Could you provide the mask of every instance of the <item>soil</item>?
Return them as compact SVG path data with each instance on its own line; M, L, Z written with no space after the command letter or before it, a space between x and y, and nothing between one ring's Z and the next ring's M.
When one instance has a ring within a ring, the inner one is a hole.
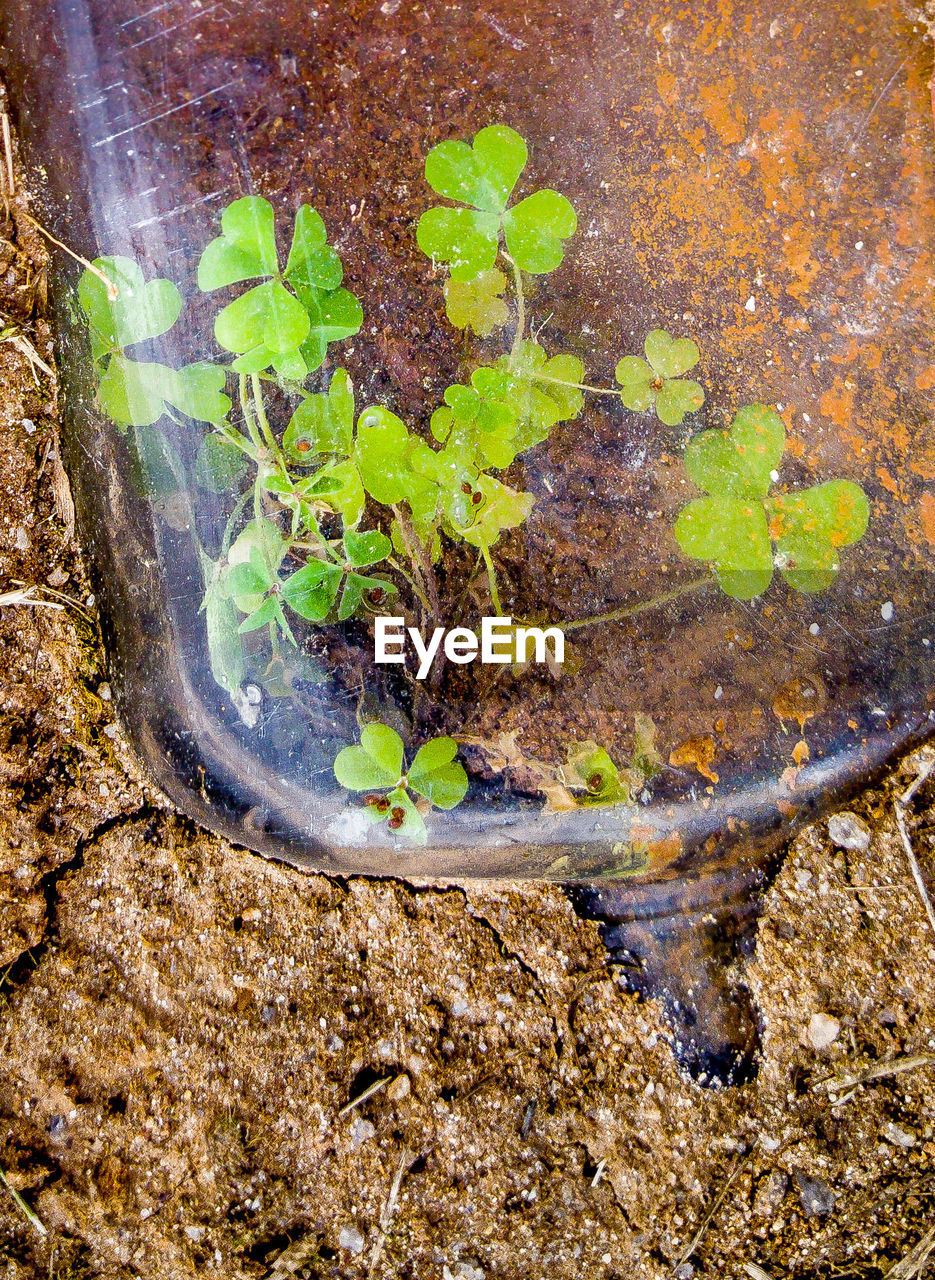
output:
M57 454L56 385L43 368L55 358L43 312L44 249L14 199L0 239L0 569L2 588L36 587L29 602L0 606L0 967L3 973L0 1066L0 1273L9 1280L51 1278L411 1277L420 1280L663 1277L879 1278L923 1276L927 1252L893 1270L929 1233L935 1214L935 945L894 824L893 801L920 765L910 760L852 806L873 828L866 854L834 849L822 824L799 835L767 897L746 979L760 1013L762 1049L759 1079L739 1089L706 1090L679 1075L658 1004L629 995L607 968L595 925L577 919L560 890L533 885L420 888L397 881L311 875L265 860L196 829L140 778L112 715L112 700ZM935 788L926 787L914 807L909 829L931 891L935 880Z

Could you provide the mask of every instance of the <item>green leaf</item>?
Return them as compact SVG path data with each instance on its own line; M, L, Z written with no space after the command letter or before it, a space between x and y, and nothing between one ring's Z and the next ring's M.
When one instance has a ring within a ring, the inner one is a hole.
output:
M480 130L476 135L472 147L460 140L445 141L432 148L426 159L425 174L427 182L439 194L489 212L502 213L527 160L527 147L522 137L507 125L493 125Z
M345 528L355 526L362 517L365 505L365 493L358 469L354 461L349 460L340 462L322 470L318 475L334 479L340 487L324 496L322 501L330 510L341 513Z
M456 532L472 546L492 546L504 530L518 527L528 518L535 500L531 494L519 492L488 475L480 475L477 486L483 498L482 504L475 508L476 516L473 524L468 527L456 527Z
M693 500L680 512L674 526L674 536L685 555L710 563L720 585L727 595L739 600L749 600L761 594L769 586L773 571L772 549L765 510L760 501L718 494Z
M249 521L230 547L227 558L230 565L253 561L254 552L269 571L272 582L285 556L287 545L278 526L274 521L263 518L258 518Z
M207 645L210 667L215 681L229 693L233 694L238 690L245 677L245 664L242 641L238 629L238 615L235 606L217 577L213 576L209 581L204 600Z
M486 337L506 323L509 318L509 309L502 297L507 282L504 274L495 267L482 272L472 280L464 282L451 279L445 282L444 291L448 319L455 327L471 329L480 337Z
M222 309L215 320L215 336L222 347L234 353L270 352L278 354L291 352L299 348L309 335L310 321L305 308L278 280L271 280L246 292ZM261 368L268 367L269 360Z
M344 546L348 561L356 567L365 567L384 560L392 551L391 541L382 533L375 530L359 533L347 529L344 534Z
M366 593L379 592L380 603L398 594L397 588L391 583L381 578L372 578L349 572L346 577L337 615L339 622L355 616Z
M369 790L396 786L403 773L403 743L399 735L388 726L378 723L370 723L362 729L360 745L347 747L338 753L334 763L334 773L339 784L350 790Z
M300 284L322 290L334 290L341 284L343 271L340 259L334 249L327 245L327 232L322 218L310 205L302 204L296 214L293 240L285 272L285 278L294 285Z
M147 283L139 266L132 259L114 256L98 258L93 264L117 286L118 296L114 299L110 298L107 284L92 272L85 270L79 282L77 299L88 318L94 359L100 359L104 354L161 336L173 327L181 313L182 301L178 288L168 279L156 279Z
M696 343L690 339L673 339L664 329L658 329L651 332L645 340L644 347L647 359L656 375L664 379L677 378L693 367L701 357Z
M500 221L497 215L463 208L435 207L423 213L417 226L417 243L424 253L435 261L449 265L453 281L467 282L493 267L498 252Z
M133 435L135 469L135 482L140 493L151 500L159 500L177 492L185 486L185 470L177 451L162 432L149 426L135 427Z
M600 805L617 803L632 804L632 795L629 785L605 749L594 742L589 741L575 744L569 750L568 761L569 785L586 788L587 794L579 803L585 805Z
M298 298L305 309L309 323L308 335L301 347L301 353L310 373L321 367L329 344L352 336L359 331L363 322L363 311L358 299L349 291L343 288L323 292L307 286L299 279L294 282Z
M565 197L552 190L539 190L505 213L503 224L507 247L518 268L532 274L548 273L560 265L564 255L563 242L576 232L577 220L574 208Z
M233 489L246 471L248 464L247 456L229 439L216 433L211 433L203 438L195 463L194 474L196 483L201 487L211 492L220 493Z
M312 621L321 621L331 612L344 574L339 566L323 561L315 561L294 573L282 583L281 596L291 609L303 617Z
M640 357L629 356L621 359L616 366L615 379L621 386L621 400L625 407L631 411L642 412L650 408L655 401L655 393L652 386L655 376L652 367Z
M130 360L119 354L110 358L98 384L98 396L102 409L120 425L149 426L165 414L167 402L195 419L215 423L223 421L230 408L230 399L221 392L225 382L225 371L209 363L195 363L177 371L160 364Z
M113 355L98 383L97 394L102 409L119 425L150 426L161 418L166 410L163 391L172 372L165 365L129 360L121 355Z
M275 236L275 220L272 205L262 197L248 196L235 201L224 210L221 220L222 234L208 244L201 257L198 270L198 283L201 290L207 292L252 278L277 275L279 268Z
M439 737L425 744L418 751L408 771L409 784L413 791L429 800L435 807L446 810L453 808L463 800L468 788L468 779L463 766L455 760L459 745L449 737Z
M303 465L311 465L321 453L348 455L352 446L354 419L354 399L351 381L345 370L336 368L327 393L312 395L303 400L295 411L283 437L283 448L290 461Z
M427 841L427 832L421 815L404 789L400 788L390 793L387 797L389 808L385 816L388 828L397 836L409 844L424 845Z
M238 629L241 635L255 631L274 621L284 622L281 607L278 599L273 595L266 599L246 618L242 621Z
M764 498L770 486L773 472L779 467L785 447L785 429L781 419L774 409L763 405L750 405L738 411L728 431L708 430L694 437L686 447L684 459L687 472L699 487L712 494Z
M863 535L869 522L869 504L861 487L849 480L830 481L802 492L776 496L770 503L770 531L777 544L776 561L785 580L795 589L805 593L819 592L831 585L840 566L839 548L858 542Z
M387 506L407 500L416 519L431 519L434 515L438 499L437 485L429 478L413 470L413 459L417 452L428 449L425 443L410 434L402 421L382 406L371 406L363 411L358 420L354 456L364 488L378 502Z
M246 598L252 600L254 596L265 594L275 581L274 576L258 555L254 554L250 561L230 565L224 577L224 587L231 599ZM243 611L253 612L254 604Z
M675 379L665 381L656 396L655 406L657 415L663 424L669 426L677 426L682 422L687 414L697 411L703 405L705 397L703 387L695 381Z

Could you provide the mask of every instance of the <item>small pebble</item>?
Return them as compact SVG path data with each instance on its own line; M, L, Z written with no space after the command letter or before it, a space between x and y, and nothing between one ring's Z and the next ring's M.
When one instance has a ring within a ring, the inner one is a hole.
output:
M60 589L68 583L69 579L68 573L62 567L57 567L47 576L46 581L48 585L56 589Z
M880 612L882 618L885 622L889 622L893 619L894 613L894 605L892 601L887 601L882 606Z
M396 1102L400 1101L409 1095L411 1087L409 1077L405 1074L401 1074L393 1080L387 1088L386 1092L387 1098L391 1101Z
M355 1255L362 1254L365 1244L364 1237L357 1227L352 1225L342 1227L339 1233L339 1245L341 1249Z
M21 422L21 424L27 434L32 435L36 430L36 425L33 419L24 417Z
M811 1218L830 1215L833 1211L835 1203L835 1196L833 1191L823 1180L809 1177L797 1172L795 1178L801 1204L806 1218Z
M774 1170L762 1179L758 1185L754 1201L754 1211L759 1217L772 1219L778 1211L786 1194L789 1182L787 1174L780 1170Z
M841 1025L836 1018L816 1012L810 1019L807 1030L808 1039L814 1050L822 1050L829 1047L836 1039L840 1033Z
M109 683L103 682L98 687L97 694L101 701L110 701L112 697L112 691Z
M865 853L869 848L871 841L871 830L868 824L854 813L847 811L833 815L828 822L828 834L831 841L836 847L853 852Z
M28 551L32 545L27 530L22 526L16 526L14 541L16 549L22 552Z
M907 1150L913 1147L916 1141L915 1136L908 1130L890 1121L884 1124L881 1130L881 1136L889 1143L902 1149Z

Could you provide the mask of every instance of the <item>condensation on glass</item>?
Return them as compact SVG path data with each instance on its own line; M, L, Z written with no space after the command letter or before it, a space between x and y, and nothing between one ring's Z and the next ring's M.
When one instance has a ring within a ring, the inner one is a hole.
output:
M154 436L119 430L95 397L94 357L76 290L80 270L56 255L53 283L66 402L69 464L109 642L120 714L142 759L169 797L205 824L250 847L326 869L422 876L548 876L566 881L625 877L628 893L742 865L746 876L785 832L930 728L932 712L932 560L935 549L932 130L928 51L897 3L788 4L777 17L756 3L523 4L445 5L148 0L5 2L5 67L43 222L88 258L118 255L179 286L185 307L177 324L133 353L171 368L232 361L211 331L219 300L197 288L198 260L233 200L262 195L273 205L283 261L298 206L317 209L364 315L359 332L332 345L307 387L317 394L346 368L360 408L382 406L435 449L429 421L446 388L509 348L515 309L502 332L480 340L448 323L442 290L447 273L416 246L418 218L441 199L425 182L425 156L436 143L507 123L529 143L518 195L542 188L563 192L578 212L559 270L527 279L526 331L548 351L580 358L590 384L613 389L616 364L658 327L698 342L706 404L675 427L599 394L502 474L536 501L527 520L493 545L504 613L555 625L632 612L569 630L565 671L445 665L434 679L414 681L414 668L374 664L374 611L314 624L300 618L274 654L267 629L243 635L243 678L226 690L211 671L203 599L245 481L217 491L199 482L198 455L208 427L177 407L156 422L172 484L142 484ZM776 407L787 436L781 463L767 482L786 495L843 476L869 499L869 523L825 591L795 591L777 570L766 590L742 600L713 584L682 591L705 569L672 536L678 513L701 492L684 471L686 443L753 402ZM412 750L439 733L458 737L471 786L461 805L428 813L424 848L356 820L361 798L336 784L332 762L371 719L395 726ZM660 765L624 803L562 807L553 783L576 743L593 742L623 768L650 721ZM475 626L491 605L476 548L444 539L436 576L442 624ZM267 369L270 429L279 443L299 399ZM411 623L430 623L404 578L387 569L396 607ZM369 501L361 528L389 530L384 509ZM268 492L260 514L284 526L288 511ZM243 426L235 377L225 384Z

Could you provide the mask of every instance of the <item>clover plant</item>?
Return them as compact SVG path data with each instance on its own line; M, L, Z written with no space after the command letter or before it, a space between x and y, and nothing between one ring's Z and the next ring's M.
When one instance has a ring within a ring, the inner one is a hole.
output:
M410 797L410 791L422 798L424 812L433 807L445 810L454 808L463 800L468 788L467 774L456 758L459 746L451 737L437 737L420 746L407 769L405 765L403 740L393 728L378 722L371 722L363 728L359 745L342 748L334 762L334 773L338 782L348 790L368 793L363 800L364 811L371 823L385 823L388 829L410 843L425 844L427 837L423 814Z
M702 385L685 377L701 359L696 342L656 328L644 339L644 355L619 358L614 387L591 386L578 351L549 351L527 324L528 279L559 269L577 225L576 211L563 193L523 183L529 157L526 141L507 125L493 124L464 140L443 140L426 154L425 180L441 201L422 213L414 238L435 267L447 268L443 299L450 324L486 340L506 329L507 341L445 390L425 433L381 403L358 405L350 375L330 349L361 330L364 309L343 282L344 268L318 211L303 203L292 217L284 261L275 208L263 197L247 196L230 203L199 259L196 282L205 301L184 322L191 328L216 297L211 320L216 356L174 367L158 359L166 338L183 317L183 295L170 279L146 279L139 264L124 256L101 257L79 280L78 300L87 322L93 375L100 409L129 437L141 486L177 528L191 533L203 575L205 636L210 670L249 723L241 687L249 668L275 696L292 689L283 675L303 646L296 624L339 625L392 606L440 623L453 606L442 598L437 567L449 546L470 548L486 575L494 610L503 614L493 552L502 535L528 519L535 499L508 482L514 461L582 414L588 393L612 397L628 412L652 413L671 429L705 404ZM739 410L729 431L702 431L685 446L685 468L703 494L687 503L674 525L674 540L685 556L705 562L726 594L745 601L767 589L777 567L790 588L807 593L826 589L838 570L841 549L862 537L868 518L867 500L858 485L843 478L791 493L775 488L785 444L784 426L774 410L756 405ZM353 789L386 792L365 807L407 838L424 839L424 825L408 791L443 809L461 801L467 783L450 738L425 744L404 776L401 741L388 726L369 725L359 746L340 752L334 767L340 783ZM580 743L566 768L567 786L585 793L580 803L628 803L631 783L602 747ZM198 512L206 498L226 505L224 530L213 546L202 545Z

